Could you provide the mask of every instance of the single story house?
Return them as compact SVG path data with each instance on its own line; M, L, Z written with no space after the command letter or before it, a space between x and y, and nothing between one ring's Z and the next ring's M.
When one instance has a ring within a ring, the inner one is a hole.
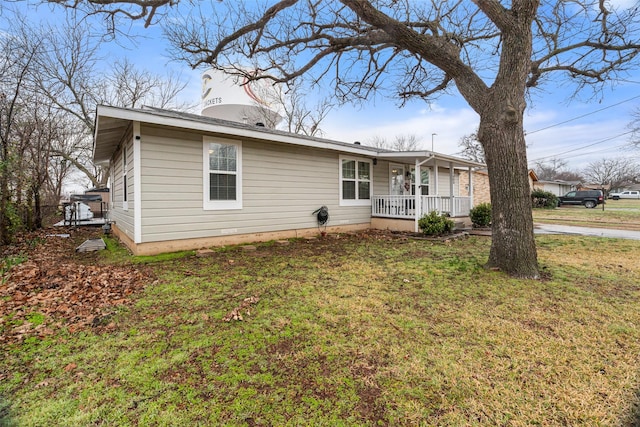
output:
M571 182L560 180L539 180L534 183L534 189L549 192L557 196L562 196L571 191L576 190L577 182Z
M150 108L134 109L99 105L96 116L93 159L96 164L109 165L111 186L109 218L113 231L135 254L142 255L223 245L305 236L318 234L317 209L326 205L329 213L328 232L359 230L372 228L416 231L419 217L433 210L449 213L453 217L467 217L473 204L473 171L483 164L429 151L397 152L284 132L263 127L179 112ZM469 195L460 195L460 174L466 172Z
M576 186L576 190L602 190L605 194L609 192L611 188L611 184L607 184L585 183L578 183Z

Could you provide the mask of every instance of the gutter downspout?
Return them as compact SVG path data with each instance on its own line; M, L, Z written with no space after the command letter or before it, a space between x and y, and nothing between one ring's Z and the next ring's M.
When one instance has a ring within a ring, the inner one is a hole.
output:
M473 186L474 186L473 176L474 170L470 165L468 168L469 177L468 180L469 190L468 194L470 203L469 204L471 210L474 206L474 198L473 193L474 195L474 190Z

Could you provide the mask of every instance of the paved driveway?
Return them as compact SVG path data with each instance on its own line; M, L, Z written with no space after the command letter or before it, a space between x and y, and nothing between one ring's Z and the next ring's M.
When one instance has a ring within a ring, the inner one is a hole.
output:
M619 230L615 229L597 228L571 226L552 224L535 224L535 234L558 234L579 235L599 237L616 238L640 240L640 231Z

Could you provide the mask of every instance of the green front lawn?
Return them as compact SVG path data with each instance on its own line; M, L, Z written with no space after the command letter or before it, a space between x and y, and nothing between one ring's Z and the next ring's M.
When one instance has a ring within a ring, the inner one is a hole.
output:
M3 349L0 365L0 425L32 426L157 425L186 426L321 425L417 425L484 426L577 425L598 426L631 425L640 420L637 409L640 365L640 242L559 236L538 236L538 253L545 277L544 281L516 280L483 268L491 240L483 237L446 241L418 240L375 234L292 241L290 245L265 244L250 252L235 247L216 250L212 256L199 258L189 254L177 259L145 259L159 279L136 296L135 305L119 311L110 328L57 333L47 338L29 338ZM234 313L244 320L223 321Z
M601 204L592 209L588 209L583 206L564 206L554 209L533 209L534 221L542 223L552 223L592 227L607 227L634 230L640 230L640 200L614 200L608 199L603 208Z

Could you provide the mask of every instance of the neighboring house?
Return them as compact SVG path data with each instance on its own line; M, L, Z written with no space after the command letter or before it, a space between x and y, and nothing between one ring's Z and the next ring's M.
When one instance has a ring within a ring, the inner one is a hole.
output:
M534 183L534 190L542 190L546 192L549 192L557 196L561 196L567 193L576 189L577 182L571 182L560 180L544 181L546 180L539 180Z
M478 163L428 151L398 152L304 136L255 126L196 115L150 108L134 109L99 106L97 110L94 150L94 163L109 165L111 180L109 220L113 222L113 231L134 253L140 255L206 247L313 235L319 232L314 210L327 205L330 217L327 231L334 232L377 228L415 231L419 217L432 210L447 212L454 217L467 216L474 202L472 197L460 195L460 173L485 166ZM473 177L466 181L473 195Z
M528 178L530 190L533 191L536 189L535 186L538 181L538 177L534 170L530 169L528 172Z
M608 184L600 185L602 184L584 183L578 183L576 186L576 190L602 190L606 193L605 194L609 192L611 186Z

